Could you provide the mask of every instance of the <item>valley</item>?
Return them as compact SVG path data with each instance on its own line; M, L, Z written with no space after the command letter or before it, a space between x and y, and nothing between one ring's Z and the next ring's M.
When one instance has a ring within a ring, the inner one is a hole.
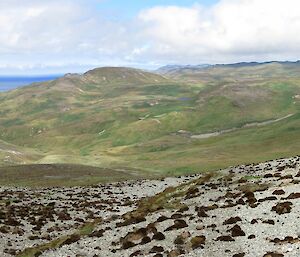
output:
M141 177L147 178L196 173L214 170L244 163L264 161L269 159L292 156L299 153L300 141L299 135L300 123L299 117L300 73L299 63L270 63L251 65L221 65L193 68L185 68L161 74L129 68L118 68L112 67L100 68L81 74L68 74L58 79L35 84L0 94L0 134L3 144L11 146L12 151L0 152L0 165L5 166L44 164L66 164L85 165L118 171L122 170L129 171L134 177L137 170ZM13 151L23 153L17 155Z
M292 0L156 0L152 1L92 0L0 0L0 257L284 257L300 257L300 1Z
M299 216L300 118L300 67L298 63L276 63L223 65L178 68L174 71L166 67L154 73L130 68L109 67L92 70L82 74L69 74L54 80L30 85L0 94L0 212L1 256L33 257L98 256L166 256L170 257L185 256L238 257L251 256L276 257L299 257L299 227L297 221Z

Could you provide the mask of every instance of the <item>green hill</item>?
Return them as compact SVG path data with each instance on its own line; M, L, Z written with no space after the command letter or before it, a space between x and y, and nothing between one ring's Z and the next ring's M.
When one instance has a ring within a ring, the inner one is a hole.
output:
M26 163L38 164L53 163L62 163L81 164L119 170L130 170L142 176L154 176L189 173L215 169L240 163L261 161L274 158L300 154L300 116L299 112L300 102L300 68L297 63L268 63L259 65L225 66L220 65L184 71L180 69L174 73L161 75L130 68L98 68L82 75L70 74L56 80L35 84L0 94L0 139L21 149L25 149L34 157L26 158ZM0 155L0 163L5 166L4 156ZM20 164L18 160L11 163Z

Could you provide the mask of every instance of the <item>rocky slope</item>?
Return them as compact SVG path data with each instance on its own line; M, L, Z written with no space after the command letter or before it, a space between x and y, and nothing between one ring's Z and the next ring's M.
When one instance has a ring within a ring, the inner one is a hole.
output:
M300 254L300 228L299 224L300 210L300 157L275 160L258 164L251 164L227 168L214 173L157 180L129 181L88 187L28 189L29 188L0 188L0 216L1 256L42 256L46 257L87 256L197 256L226 257L251 256L278 257L282 256L295 257Z

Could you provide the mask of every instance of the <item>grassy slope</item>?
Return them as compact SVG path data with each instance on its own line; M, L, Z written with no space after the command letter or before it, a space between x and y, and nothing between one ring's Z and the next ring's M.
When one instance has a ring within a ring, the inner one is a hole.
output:
M165 150L160 151L158 147L153 151L153 145L145 147L141 146L137 147L127 158L132 158L132 162L135 166L140 165L145 168L150 167L154 170L163 170L169 174L183 174L189 172L191 173L205 171L210 171L225 167L242 163L246 163L257 162L285 156L291 156L299 154L299 146L300 140L299 136L300 128L300 117L299 114L285 121L259 128L244 129L213 138L197 140L180 139L177 145L172 143L177 139L170 138L166 138ZM136 156L136 152L141 153Z
M17 146L6 142L2 140L0 140L0 165L8 166L10 165L31 163L36 161L43 157L44 156L37 151L32 149Z
M143 174L137 174L130 170L118 170L106 168L101 168L83 165L67 164L41 164L35 165L21 165L5 167L0 167L0 184L19 186L29 186L33 187L40 186L46 187L59 186L76 186L115 181L119 181L127 179L138 179Z
M29 158L31 163L64 163L85 164L116 169L126 168L144 170L143 175L177 174L215 169L234 164L259 161L284 156L299 154L300 150L299 137L300 119L299 114L300 100L294 97L300 94L300 68L288 67L281 65L271 64L260 67L218 67L201 70L197 73L176 74L176 80L180 77L179 82L161 76L132 69L116 68L97 69L80 76L68 76L55 81L47 82L0 94L0 131L1 139L26 149L30 148L41 153L40 158ZM262 121L282 117L291 113L295 115L283 121L262 127L244 129L209 139L194 140L173 134L181 129L197 134L235 127L239 127L249 122Z

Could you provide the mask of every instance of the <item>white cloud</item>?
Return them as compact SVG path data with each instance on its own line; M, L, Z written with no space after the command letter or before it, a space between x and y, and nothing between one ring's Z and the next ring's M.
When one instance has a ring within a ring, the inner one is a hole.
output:
M154 55L181 61L188 61L192 62L204 60L215 62L223 62L245 60L288 58L299 58L300 50L300 7L300 2L297 0L224 0L211 7L205 8L198 5L189 8L175 7L156 7L151 9L145 10L139 15L139 19L145 24L145 34L152 43Z
M71 46L76 48L79 43L83 41L83 35L87 36L86 40L92 40L91 31L88 31L88 27L96 17L89 16L86 8L77 1L60 1L56 0L48 1L25 1L20 4L20 1L11 1L13 3L4 5L0 10L0 39L1 43L0 52L4 52L8 50L15 52L56 52L66 50Z
M22 70L46 69L50 66L55 67L65 66L69 68L73 66L84 67L102 65L129 65L142 66L171 63L215 63L244 61L283 60L293 60L300 59L300 0L222 0L213 6L205 7L198 4L189 7L169 6L158 6L143 10L135 17L130 20L118 19L111 14L106 14L96 9L95 4L101 5L101 0L43 0L0 0L0 72L5 71L5 67L22 67Z
M51 0L47 1L29 0L0 0L0 54L2 58L0 60L0 66L4 72L5 67L21 67L24 71L27 66L29 70L35 69L40 69L45 66L59 67L64 65L68 67L72 65L81 66L86 66L105 65L106 62L113 64L121 63L122 57L118 54L129 50L128 46L131 40L126 39L127 35L127 27L120 22L112 21L96 10L93 9L96 0L92 0L88 2L83 0Z

